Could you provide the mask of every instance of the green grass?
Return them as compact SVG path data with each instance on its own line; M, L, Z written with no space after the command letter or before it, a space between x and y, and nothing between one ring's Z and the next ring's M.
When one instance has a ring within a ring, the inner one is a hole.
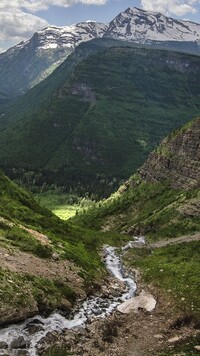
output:
M174 245L161 248L150 251L148 249L136 250L128 252L128 261L133 266L141 269L144 282L148 284L152 284L163 291L169 298L173 298L177 308L183 315L191 315L197 323L200 316L200 306L199 302L200 286L199 276L200 272L200 265L199 261L200 251L200 241L195 242L191 242Z
M64 220L69 220L67 219L71 218L76 215L77 211L80 211L80 209L79 205L62 205L57 207L51 211L60 218Z
M54 251L59 254L60 258L72 260L77 265L83 269L83 275L88 285L101 278L105 275L105 268L99 256L99 250L104 243L119 244L127 241L128 237L117 234L104 234L100 232L95 232L85 228L76 226L71 223L68 223L60 219L48 210L42 207L34 200L32 195L15 184L2 174L0 172L0 215L4 220L0 221L1 235L0 242L5 245L18 248L24 251L30 252L45 258L50 257ZM42 233L48 237L51 243L51 247L44 246L30 234L20 228L20 224ZM88 204L88 199L82 199L81 204ZM52 196L47 195L47 200L52 199ZM9 226L10 221L14 226ZM61 195L58 199L62 199Z
M168 246L162 248L151 250L151 251L147 248L131 250L125 256L126 263L131 266L140 270L143 283L156 287L168 300L172 301L175 306L173 320L174 318L174 328L178 328L187 323L196 330L199 329L200 307L199 301L200 285L199 277L200 269L199 257L200 255L200 241L194 242L190 242ZM192 338L190 337L185 339L174 346L172 350L168 349L162 351L157 354L161 356L176 355L197 355L198 351L194 349L194 346L199 345L200 340L199 336Z
M95 286L99 286L102 280L107 274L99 253L102 245L106 243L119 246L127 241L129 237L116 234L104 234L100 232L95 232L63 221L46 209L42 207L34 200L32 195L12 182L0 172L0 247L6 248L11 256L13 251L17 254L18 250L33 254L42 258L52 258L53 253L57 253L59 260L71 260L77 267L77 272L83 279L83 288L87 294ZM47 279L34 276L34 270L32 275L12 272L5 269L0 269L0 321L11 318L16 308L21 312L26 311L32 313L36 312L35 305L38 305L39 311L48 311L63 307L63 301L67 300L74 304L76 296L72 288L66 283L61 283L58 276L53 279ZM45 246L28 232L23 229L23 226L30 228L47 236L51 244L50 246ZM86 203L87 199L82 199L81 202ZM48 195L48 200L53 198ZM63 198L59 195L59 199Z
M77 224L90 228L99 230L103 225L110 226L111 231L124 232L134 235L141 234L147 236L149 241L153 241L188 234L192 234L200 230L200 216L196 214L187 214L187 206L190 206L191 201L199 201L200 193L200 189L195 189L188 191L180 189L171 189L169 182L159 183L150 183L142 182L140 178L134 175L132 184L130 179L128 190L121 187L119 191L106 201L98 203L93 207L84 212L81 212L72 219ZM184 212L181 212L181 208L184 208Z
M64 220L68 220L70 218L74 216L79 212L82 211L92 205L93 207L94 203L87 197L80 197L75 194L69 193L57 193L54 191L50 190L39 194L34 194L34 196L37 202L42 206L48 209L54 213L55 215Z
M29 233L16 226L9 228L8 231L4 232L2 230L2 236L0 239L0 243L4 242L4 245L12 247L13 246L18 247L20 250L32 253L42 258L49 258L52 256L53 250L50 246L47 246L42 244L35 238Z
M67 300L74 304L76 299L76 295L74 291L65 284L63 284L58 281L30 275L16 273L0 268L0 282L1 286L0 291L0 320L5 315L9 314L9 310L14 310L15 308L22 309L30 309L34 307L34 303L36 303L38 310L42 312L56 309L56 308L61 307L63 300Z

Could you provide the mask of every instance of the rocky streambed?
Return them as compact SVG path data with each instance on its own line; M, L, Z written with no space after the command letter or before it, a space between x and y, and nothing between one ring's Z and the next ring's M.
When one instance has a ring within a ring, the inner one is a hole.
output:
M102 296L93 296L89 297L74 311L72 316L68 319L64 316L57 312L52 313L49 317L45 318L39 315L28 319L23 323L16 325L12 325L6 328L0 330L0 355L9 355L18 356L22 355L29 356L35 356L39 354L41 345L44 343L45 338L49 338L52 333L61 333L65 330L78 330L85 327L93 320L99 318L107 318L118 306L132 298L135 294L136 290L136 285L133 276L128 275L121 262L121 256L127 249L139 244L144 244L144 238L135 238L135 239L122 248L120 254L117 253L116 248L109 246L105 246L103 252L103 259L107 269L115 279L115 282L112 287L112 293L105 294L104 292Z

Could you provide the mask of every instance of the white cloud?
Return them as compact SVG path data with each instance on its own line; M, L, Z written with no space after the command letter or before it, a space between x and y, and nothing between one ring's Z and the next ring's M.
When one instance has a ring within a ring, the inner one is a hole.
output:
M13 45L13 44L29 38L33 35L33 33L47 26L48 26L48 22L42 18L33 14L40 10L46 10L52 6L67 7L71 6L75 4L80 3L87 5L103 5L109 0L8 0L0 0L0 46L4 45L3 41ZM5 48L7 47L5 43Z
M41 10L45 10L52 6L67 7L71 6L75 4L80 3L88 5L103 5L109 0L17 0L17 3L22 7L32 12L35 12ZM15 0L11 0L13 1Z
M18 42L28 38L36 31L47 26L48 22L45 20L32 14L24 12L22 10L15 8L11 8L7 10L0 10L0 41L9 41Z
M171 15L182 16L186 14L193 14L197 12L195 5L197 5L200 1L198 0L147 0L141 0L141 4L144 9L151 11L161 12L166 15Z

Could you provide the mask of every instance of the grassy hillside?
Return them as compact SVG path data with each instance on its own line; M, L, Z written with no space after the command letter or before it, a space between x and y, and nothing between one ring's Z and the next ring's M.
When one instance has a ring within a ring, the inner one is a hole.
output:
M145 163L138 171L138 173L133 176L115 193L108 199L99 203L84 213L81 213L74 218L77 223L92 228L128 233L132 235L143 234L147 235L150 240L154 240L172 237L192 233L200 230L200 216L199 212L200 200L199 164L200 148L199 136L200 128L200 119L198 118L190 122L180 129L173 132L153 151Z
M115 182L127 177L143 163L151 150L158 143L160 139L173 129L178 127L187 121L193 116L199 113L199 101L200 85L198 80L199 72L199 57L163 51L147 49L125 48L118 47L109 49L96 55L92 55L78 64L69 78L56 86L56 90L47 101L43 108L28 116L24 114L23 119L8 129L0 133L0 164L8 169L24 167L26 170L35 171L41 170L45 182L49 184L53 182L63 186L84 186L85 190L94 191L100 190L103 195L109 184L110 192L115 186ZM58 72L60 77L62 71Z
M105 271L98 252L104 242L119 243L128 238L120 238L115 234L109 234L105 235L74 226L63 222L49 211L40 207L29 193L20 188L1 173L0 174L0 251L1 255L0 270L1 292L0 311L0 324L13 320L20 320L39 311L43 312L58 308L67 311L75 301L77 297L83 296L105 276Z
M126 189L122 194L116 193L110 198L104 202L96 204L96 210L94 207L84 213L80 213L74 219L78 224L86 226L90 228L107 231L112 231L121 232L132 235L143 235L147 236L149 241L179 236L190 233L193 233L200 230L200 216L196 207L199 206L200 192L199 188L188 191L181 189L172 189L168 183L150 183L142 182L140 178L134 176L132 181L136 181L137 186L133 183L134 187Z

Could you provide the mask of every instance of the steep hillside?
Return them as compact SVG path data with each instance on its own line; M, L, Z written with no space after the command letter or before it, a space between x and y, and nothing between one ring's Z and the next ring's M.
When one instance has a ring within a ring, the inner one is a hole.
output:
M0 92L0 99L20 95L44 79L60 64L65 60L70 53L72 53L75 47L82 42L90 40L97 37L101 37L108 25L92 22L87 22L85 23L80 23L76 25L67 27L59 27L51 26L34 34L30 40L21 43L9 49L7 52L0 54L0 71L1 75Z
M79 182L91 191L97 190L108 179L112 182L117 179L126 178L144 162L147 156L160 139L173 129L188 121L191 117L199 113L199 101L200 85L198 80L199 72L199 57L156 50L115 47L89 57L78 64L69 79L61 80L62 70L58 71L58 85L42 108L31 115L24 114L24 118L7 130L0 133L0 165L6 169L13 168L35 171L42 169L46 183L55 182L60 185L73 186ZM40 86L34 90L40 92ZM16 105L15 112L19 112ZM26 111L31 113L30 109Z
M123 41L119 41L106 38L104 39L96 39L82 43L77 47L75 49L71 55L50 75L38 85L35 86L31 89L25 94L11 100L8 100L4 102L0 102L0 131L4 130L10 126L14 122L20 120L24 117L28 118L27 117L34 112L45 106L46 102L56 95L57 90L63 86L75 69L77 65L84 59L88 57L93 54L102 52L111 47L118 46L127 47L127 42Z
M113 235L107 236L78 228L65 223L48 211L42 208L37 204L29 193L20 188L1 173L0 174L0 252L1 257L0 264L1 297L0 304L0 325L26 318L39 312L46 313L57 308L62 309L65 313L69 311L77 298L84 298L91 288L94 288L105 274L104 268L96 250L106 241L113 241L118 237Z
M140 176L147 182L160 182L168 180L171 181L171 186L174 188L188 189L200 187L200 120L195 120L190 122L180 130L174 132L165 139L161 144L150 156L143 166L139 171Z
M199 210L200 204L199 163L199 144L200 140L199 131L200 119L198 118L185 126L169 135L153 153L149 157L143 166L138 171L125 185L120 187L119 191L101 204L76 218L79 223L92 227L106 231L117 231L133 235L144 234L150 239L154 240L190 234L200 230L200 214Z

